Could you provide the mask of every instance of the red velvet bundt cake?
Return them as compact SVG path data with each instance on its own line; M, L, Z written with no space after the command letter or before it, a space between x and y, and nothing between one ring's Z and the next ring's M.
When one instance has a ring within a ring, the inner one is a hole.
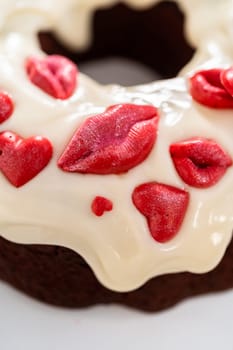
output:
M230 27L232 10L231 2L226 0L209 8L207 0L169 2L126 0L121 4L113 0L72 0L56 3L52 0L36 2L13 0L2 5L0 51L0 181L1 193L0 216L0 277L22 291L49 303L65 306L78 307L99 303L119 303L150 311L166 308L188 296L230 288L233 284L232 263L233 146L231 133L233 129L233 76ZM120 55L139 60L158 72L167 79L147 84L127 87L114 84L101 85L79 71L77 63L110 55ZM171 79L184 66L179 76Z

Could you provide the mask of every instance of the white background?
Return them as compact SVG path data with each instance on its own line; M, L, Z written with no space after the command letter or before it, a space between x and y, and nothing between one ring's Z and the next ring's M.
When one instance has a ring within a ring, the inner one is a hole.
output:
M68 310L56 308L37 302L5 285L0 282L0 350L7 350L130 350L161 350L165 349L178 350L233 350L233 291L205 297L201 297L185 301L165 312L154 314L146 314L120 307L112 306L100 306L82 310Z

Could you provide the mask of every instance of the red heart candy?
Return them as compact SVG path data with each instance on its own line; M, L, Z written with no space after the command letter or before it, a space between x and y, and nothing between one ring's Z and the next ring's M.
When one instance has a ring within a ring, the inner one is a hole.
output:
M218 182L225 173L228 167L232 165L232 159L215 141L199 137L200 138L192 138L181 142L175 143L170 146L170 153L176 169L178 173L185 183L191 186L199 188L206 188L212 186Z
M14 133L9 131L4 132L0 133L0 169L5 176L15 187L19 187L23 185L29 181L33 178L47 165L50 160L52 156L52 146L50 142L45 138L38 136L25 139Z
M57 55L52 55L45 58L29 57L26 61L26 70L30 80L34 84L43 90L43 91L57 99L66 99L70 97L73 93L76 87L77 83L77 79L78 71L76 65L71 61L65 57Z
M157 242L162 243L168 242L170 240L177 234L182 224L189 202L189 195L186 191L167 185L155 182L149 182L136 187L132 195L132 199L134 204L141 214L145 216L147 220L151 235Z
M113 207L112 201L104 197L100 196L96 196L93 201L91 206L93 213L97 216L101 216L103 215L105 211L111 211Z
M221 81L221 75L224 69L212 69L206 70L199 71L192 76L190 80L190 92L194 100L198 101L197 102L209 107L222 109L233 108L233 99L232 97L225 88Z
M1 123L8 119L12 114L14 109L14 105L12 100L10 96L4 92L0 92L0 123Z
M103 174L116 174L125 172L139 164L148 156L155 142L157 134L157 127L159 119L157 109L150 105L119 104L109 107L104 113L88 118L77 130L58 161L58 166L65 171L72 172Z

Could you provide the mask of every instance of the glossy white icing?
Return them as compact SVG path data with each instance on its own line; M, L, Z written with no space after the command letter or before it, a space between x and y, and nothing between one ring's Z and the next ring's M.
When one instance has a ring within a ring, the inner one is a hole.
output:
M136 288L152 277L162 274L183 271L189 271L201 273L211 270L220 261L232 237L233 215L232 207L233 201L233 167L229 168L219 183L208 189L194 189L184 184L175 170L168 151L169 144L194 136L202 136L215 139L233 158L232 136L233 120L233 111L218 111L206 108L193 102L187 90L187 76L130 88L118 86L102 86L81 74L79 80L79 85L71 99L63 101L55 100L30 83L24 69L25 58L30 55L43 55L35 38L35 33L41 26L57 28L57 19L61 20L59 25L67 36L70 29L64 25L65 18L63 14L74 6L89 17L96 6L108 6L117 1L77 1L60 2L54 6L54 1L34 1L4 1L1 20L0 61L1 88L10 93L15 103L15 111L12 117L0 126L0 131L11 130L24 137L39 135L49 138L53 144L54 152L52 161L42 172L24 186L16 189L4 177L0 176L1 197L0 206L0 232L7 239L21 243L55 244L71 248L83 256L103 284L109 288L120 291L127 291ZM76 128L89 116L103 111L110 105L123 102L150 103L159 108L160 114L159 133L157 141L150 155L143 163L122 175L86 175L62 172L57 166L56 162ZM156 181L186 189L190 195L190 204L181 228L177 236L169 242L164 244L157 243L152 239L145 219L132 203L131 195L135 187L149 181ZM113 201L114 209L100 217L95 216L91 210L91 202L97 194ZM221 54L206 63L207 57L211 56L211 50L202 51L205 65L228 64L230 55L216 42ZM194 6L189 8L186 1L179 1L189 16L199 13L200 5L204 9L208 1L189 1ZM132 5L137 6L141 5L141 1L126 1ZM156 1L149 0L142 3L146 6ZM223 7L229 5L229 1L221 1ZM25 18L35 18L30 24Z

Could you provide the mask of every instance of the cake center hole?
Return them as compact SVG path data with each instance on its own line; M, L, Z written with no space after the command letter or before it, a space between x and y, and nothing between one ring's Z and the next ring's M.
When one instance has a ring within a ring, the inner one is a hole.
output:
M46 52L50 54L54 53L66 55L78 64L80 70L99 82L107 84L116 83L124 85L133 85L150 82L159 78L167 78L174 77L180 70L191 58L194 51L188 44L185 38L184 27L184 18L183 14L175 2L167 1L163 1L155 4L151 7L136 9L119 2L113 6L99 9L93 14L92 29L92 42L91 46L85 49L74 52L70 51L61 44L54 36L41 34L41 39L42 47Z
M86 74L102 84L120 84L126 86L148 83L154 80L157 80L161 78L161 75L151 68L141 63L128 58L124 58L119 56L120 57L113 57L98 59L88 62L79 64L80 71Z

